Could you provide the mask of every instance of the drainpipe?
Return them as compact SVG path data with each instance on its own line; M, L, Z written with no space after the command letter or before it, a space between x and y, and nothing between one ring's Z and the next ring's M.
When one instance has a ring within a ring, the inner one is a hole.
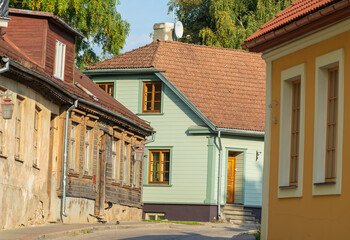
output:
M10 63L9 58L3 57L2 60L3 63L5 63L5 66L4 67L0 69L0 74L8 71L9 69L9 61Z
M145 141L145 145L151 143L155 141L156 133L156 131L153 131L152 134L152 139L148 140Z
M218 219L216 220L219 220L219 218L221 215L221 196L221 177L222 171L221 173L222 165L222 149L221 136L221 132L219 129L218 133L219 149L219 159L218 176L218 191L217 200L218 198L217 205L217 211Z
M63 159L63 175L62 186L63 184L62 191L61 210L60 215L62 223L63 221L63 216L66 217L67 217L67 215L65 211L66 205L66 195L67 167L67 162L68 142L68 135L69 121L69 117L70 111L71 111L78 106L78 100L75 100L74 105L71 106L66 112L65 126L64 133L64 140Z

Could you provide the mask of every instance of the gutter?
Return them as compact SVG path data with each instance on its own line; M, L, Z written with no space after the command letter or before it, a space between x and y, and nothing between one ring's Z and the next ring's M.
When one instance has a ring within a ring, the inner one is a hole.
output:
M122 119L127 122L147 132L151 132L152 130L122 115L111 110L105 108L101 106L72 94L67 90L58 84L54 82L49 78L41 74L23 66L20 64L16 62L11 60L10 63L17 68L38 78L39 78L45 82L56 88L67 95L74 100L79 100L79 101L92 107L114 116L115 117Z
M1 74L8 71L9 69L10 64L8 63L10 63L10 59L6 57L4 57L0 60L4 63L5 63L5 66L4 67L0 69L0 74Z
M216 128L216 131L229 134L244 136L251 136L260 137L264 137L265 133L264 131L245 130L237 129L220 128Z
M219 150L219 159L218 176L218 183L217 204L217 220L219 220L221 216L221 186L222 164L222 150L221 135L221 131L218 131Z
M78 100L76 100L72 106L66 111L65 125L64 132L64 139L63 158L63 176L62 183L63 187L62 188L62 193L61 206L60 213L61 221L63 224L63 216L66 217L67 217L67 215L65 211L66 205L66 192L67 164L68 144L68 136L69 120L69 116L70 112L78 106Z

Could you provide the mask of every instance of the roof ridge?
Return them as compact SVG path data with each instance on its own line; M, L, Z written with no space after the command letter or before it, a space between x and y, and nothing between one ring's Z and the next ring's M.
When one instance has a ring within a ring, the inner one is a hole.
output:
M157 54L159 51L160 46L161 42L158 38L157 41L156 41L152 43L157 43L156 46L157 46L155 51L154 52L151 63L149 64L154 67L155 67L156 60L157 58Z
M261 53L251 52L241 49L228 48L220 47L210 46L198 44L193 43L189 43L173 41L162 40L158 39L157 41L162 42L166 44L172 44L176 45L176 44L180 45L184 45L191 46L198 48L205 48L221 50L226 51L231 51L243 53L248 53L254 55L261 55Z

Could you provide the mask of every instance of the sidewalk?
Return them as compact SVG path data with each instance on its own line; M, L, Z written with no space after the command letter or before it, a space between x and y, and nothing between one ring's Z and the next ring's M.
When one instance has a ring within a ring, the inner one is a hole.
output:
M175 224L173 223L166 223L144 222L139 221L137 222L121 222L120 224L110 223L104 224L98 223L76 224L54 224L38 226L20 228L9 230L4 230L0 231L0 240L30 240L53 239L68 236L79 235L84 233L105 230L121 229L134 228L168 228ZM231 238L237 240L255 240L254 235L244 233L246 234L240 234ZM222 227L230 227L233 225L224 223L219 225ZM204 225L217 225L210 223L204 223Z
M112 223L103 224L99 223L75 224L54 224L38 226L20 228L8 230L4 230L0 231L0 240L28 240L51 239L70 235L71 237L75 232L80 234L87 231L107 230L112 229L138 228L140 228L147 226L148 227L154 227L156 223L144 222L125 222L117 225ZM164 227L168 227L168 225L164 225ZM162 227L161 225L156 227Z
M232 240L255 240L255 238L254 233L256 232L248 232L250 233L245 233L239 234L235 236L233 236Z

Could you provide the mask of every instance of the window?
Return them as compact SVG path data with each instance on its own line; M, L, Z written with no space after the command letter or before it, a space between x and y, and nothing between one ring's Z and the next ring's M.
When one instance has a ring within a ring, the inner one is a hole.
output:
M123 163L124 161L123 168L123 184L126 185L130 185L130 143L126 143L125 141L124 148L124 156Z
M85 155L84 170L84 174L90 174L90 170L91 154L91 145L92 139L91 135L92 129L91 127L86 127L85 136Z
M314 156L313 163L313 187L312 189L313 195L324 195L341 194L342 164L343 125L344 99L344 49L339 49L323 55L316 58L315 100Z
M111 96L114 97L114 83L112 82L110 83L97 83L97 85L101 88L107 93Z
M112 179L116 181L119 181L120 175L119 167L120 165L120 146L121 142L119 139L115 138L114 138L112 142Z
M305 75L305 64L300 64L287 69L281 72L281 102L280 119L278 122L280 126L279 149L278 182L278 198L302 197L303 179L304 143L304 130L305 108L305 84L306 80Z
M165 218L165 213L145 213L145 219L148 220L164 220Z
M64 79L64 73L65 61L65 57L66 45L63 43L57 40L56 39L56 43L55 62L55 67L54 76L62 80Z
M21 155L21 134L22 128L21 130L22 120L22 114L23 102L23 98L17 96L16 113L15 132L15 158L16 160L20 160L22 156Z
M169 184L170 161L170 150L150 150L149 153L149 184Z
M151 82L144 82L143 85L143 93L142 108L142 112L145 113L160 113L161 111L161 95L162 83L157 81L158 82L153 81Z
M292 110L291 143L291 147L290 168L290 186L297 185L298 181L298 173L299 151L299 143L300 115L300 87L301 83L300 80L294 80L292 83Z
M73 121L71 125L70 142L70 150L69 167L71 171L74 171L76 167L75 165L76 159L77 135L78 124L74 122Z
M336 163L336 140L337 130L336 132L337 126L337 114L338 82L338 67L328 70L328 90L327 113L328 111L327 118L327 135L326 154L325 177L326 181L335 181L336 177L336 173L335 169Z
M34 123L33 140L33 167L38 167L38 151L39 133L39 118L41 110L39 107L35 106L34 119Z

